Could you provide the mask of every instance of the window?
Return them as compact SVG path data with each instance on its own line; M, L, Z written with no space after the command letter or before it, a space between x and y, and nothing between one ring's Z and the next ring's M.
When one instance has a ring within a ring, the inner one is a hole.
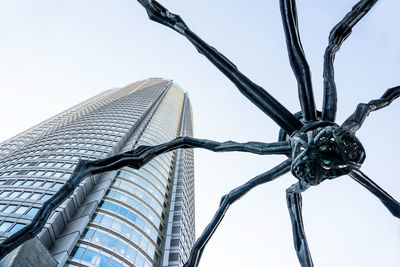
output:
M36 215L39 210L38 208L31 208L26 214L26 215L31 216L32 216L32 217Z
M58 189L62 187L64 185L61 183L55 183L52 188L54 189Z
M113 219L107 216L104 216L102 221L101 224L107 227L107 228L111 226L112 224Z
M28 198L31 193L32 192L23 192L19 197L19 198L24 199Z
M105 242L105 245L112 249L115 247L117 240L114 238L110 236L107 236L107 238Z
M30 171L26 174L29 176L31 176L35 174L37 172L35 171Z
M136 257L137 251L130 247L127 248L126 258L131 261L134 262L134 261Z
M31 186L36 187L38 187L42 185L43 183L43 181L38 181L34 182Z
M24 180L18 180L12 185L18 186L24 183Z
M97 253L89 249L87 249L82 259L85 261L90 262L92 262L93 258L97 256Z
M42 187L46 188L50 187L53 183L54 182L45 182L42 186Z
M90 240L92 237L94 233L94 230L92 229L86 230L83 235L84 235L84 239Z
M44 175L45 177L49 177L53 175L55 173L51 171L48 172L47 171Z
M103 216L104 215L98 214L96 214L96 216L93 221L95 223L99 223L101 220Z
M115 247L116 247L116 251L121 254L124 255L128 245L124 242L120 240L118 240L118 241Z
M28 198L34 200L40 199L38 198L43 194L39 193L34 193Z
M12 191L4 191L0 194L0 198L1 196L3 198L8 196L11 192Z
M13 198L16 198L21 192L20 191L16 191L14 192L7 197Z
M138 253L136 258L136 262L135 262L137 266L143 266L144 264L144 259L143 255L142 255Z
M38 176L42 176L45 172L43 171L39 171L35 174Z
M39 200L46 201L52 197L52 195L48 194L46 194Z
M84 248L80 247L75 247L74 251L72 253L72 257L77 259L81 259L85 250Z
M59 172L56 172L54 175L55 179L56 178L62 177L63 173Z
M32 180L28 180L22 185L26 186L30 186L34 181Z
M15 212L17 214L23 214L30 208L23 206L19 207Z
M2 211L5 213L12 213L15 209L17 206L15 205L10 205Z
M102 244L106 236L107 235L99 231L96 231L92 239L95 242L99 244Z
M15 226L11 228L10 233L14 233L22 229L22 228L26 225L18 223L16 224L15 225Z
M4 232L7 231L12 224L11 222L3 222L0 226L0 232Z

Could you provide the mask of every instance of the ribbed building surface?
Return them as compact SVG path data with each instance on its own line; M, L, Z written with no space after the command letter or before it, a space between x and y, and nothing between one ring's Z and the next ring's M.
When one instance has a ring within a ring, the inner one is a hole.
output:
M194 205L193 150L177 150L158 156L139 170L126 167L114 172L87 177L71 197L61 205L51 217L44 230L38 235L34 245L26 243L2 261L4 265L18 266L41 260L32 258L35 248L42 246L47 254L41 257L47 257L58 266L181 266L194 242ZM108 90L0 144L0 240L3 240L29 223L42 204L55 193L69 177L80 158L99 159L130 150L141 144L152 145L160 144L178 137L192 134L192 119L190 102L187 96L171 81L160 79L149 79L134 83L118 90Z

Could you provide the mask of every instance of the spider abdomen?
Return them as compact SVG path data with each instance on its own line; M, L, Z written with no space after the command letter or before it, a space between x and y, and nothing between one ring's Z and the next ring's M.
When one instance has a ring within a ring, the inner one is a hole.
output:
M304 132L299 131L290 137L292 152L292 164L291 169L292 173L295 177L312 185L316 185L326 179L332 179L348 173L353 169L358 169L365 159L365 150L356 136L350 132L336 125L330 125L332 126L320 127Z

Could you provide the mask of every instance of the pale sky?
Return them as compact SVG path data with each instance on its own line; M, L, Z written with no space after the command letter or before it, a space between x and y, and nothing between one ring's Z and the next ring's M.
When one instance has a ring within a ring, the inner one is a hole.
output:
M172 79L189 93L193 108L195 137L217 140L276 142L279 127L239 93L237 89L184 38L168 28L148 20L145 10L136 0L76 0L62 1L38 0L0 0L0 126L0 142L104 90L123 86L135 81L151 77L160 77ZM400 221L392 216L376 198L346 175L311 188L303 194L303 214L306 233L315 265L323 267L347 266L388 267L400 266ZM279 1L250 0L246 1L228 0L179 1L163 0L162 4L172 12L180 14L190 28L233 61L243 73L266 90L293 112L299 111L296 82L289 65L279 10ZM231 206L223 221L204 251L200 266L299 266L293 244L289 214L286 206L285 189L297 181L290 174L258 187ZM337 55L335 64L338 93L338 111L337 120L339 124L353 112L358 103L378 98L389 88L400 85L400 38L398 33L400 4L398 0L380 1L356 27ZM196 205L196 233L200 234L217 209L220 198L230 190L283 161L283 156L258 156L240 153L217 153L195 150ZM396 167L400 165L397 139L399 131L400 99L385 109L371 114L357 134L366 149L367 159L360 169L395 198L400 201L400 179ZM356 1L343 0L329 1L304 0L297 3L302 43L311 69L317 108L322 106L322 60L330 29L348 12Z

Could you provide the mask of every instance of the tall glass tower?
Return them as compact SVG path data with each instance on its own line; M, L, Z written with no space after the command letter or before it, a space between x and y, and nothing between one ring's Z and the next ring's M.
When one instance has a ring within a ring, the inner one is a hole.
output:
M173 151L160 155L138 170L128 167L104 174L87 177L74 192L53 214L41 233L12 252L1 263L6 266L146 266L182 266L188 256L195 239L194 207L193 151L189 149ZM155 78L133 83L123 88L108 90L81 103L0 144L0 242L29 223L42 204L56 192L70 176L79 159L100 159L130 150L139 145L154 145L166 142L180 136L192 136L192 113L189 99L177 85L167 80Z

